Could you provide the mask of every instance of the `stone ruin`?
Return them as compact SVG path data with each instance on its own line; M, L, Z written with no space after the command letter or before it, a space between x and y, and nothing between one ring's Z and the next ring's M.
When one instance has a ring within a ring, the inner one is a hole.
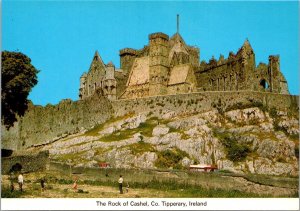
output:
M111 62L105 65L97 51L95 54L88 72L83 74L80 79L79 99L84 99L94 94L98 88L109 100L124 99L132 99L150 96L170 95L195 92L212 91L239 91L243 90L252 91L259 91L285 94L289 94L287 81L280 70L280 65L279 56L269 56L269 64L260 63L256 67L255 54L247 38L237 53L230 52L226 60L222 54L217 61L213 56L208 62L202 61L200 64L200 48L187 45L180 34L177 32L170 38L165 34L160 32L149 35L149 44L138 50L130 48L125 48L120 51L120 69L117 69Z

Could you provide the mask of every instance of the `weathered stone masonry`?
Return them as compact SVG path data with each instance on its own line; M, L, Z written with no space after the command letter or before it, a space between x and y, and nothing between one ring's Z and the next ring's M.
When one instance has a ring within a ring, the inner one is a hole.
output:
M120 51L120 69L116 69L112 63L105 65L97 51L95 55L88 73L84 73L80 80L80 100L92 95L99 88L107 98L111 100L120 99L133 99L147 96L168 95L201 91L238 91L242 90L261 91L265 91L275 93L288 94L288 85L286 80L280 70L280 63L278 55L269 56L269 64L260 63L256 67L255 53L247 39L237 53L230 52L226 60L222 54L217 61L213 56L208 62L202 61L200 64L200 48L187 45L179 33L175 33L170 39L165 33L157 32L149 35L149 44L140 49L125 48Z
M14 150L30 146L43 144L54 141L61 137L78 132L83 128L89 128L93 126L104 122L111 117L113 111L112 106L108 99L102 96L102 94L96 92L93 96L88 98L85 100L76 101L66 100L61 101L58 105L48 105L44 107L31 105L26 115L17 122L14 127L7 132L2 125L1 141L2 139L2 148L7 149L12 149Z
M43 151L37 154L27 155L21 155L1 158L1 168L2 174L8 174L14 167L15 166L19 165L20 166L22 171L26 173L26 172L30 172L41 171L46 170L49 165L50 160L49 159L49 152L47 151Z
M264 92L242 91L225 91L213 92L204 92L163 96L156 96L143 98L119 100L110 102L104 97L99 94L87 99L87 100L74 102L70 101L64 101L55 106L48 106L44 107L38 106L31 106L29 110L23 118L14 127L7 131L2 128L2 148L15 150L35 146L42 145L56 140L61 137L78 132L83 128L88 129L96 125L104 122L113 116L122 116L129 113L150 112L155 113L159 116L173 112L178 114L204 112L216 108L224 110L231 108L237 105L245 105L254 106L261 105L270 108L274 107L280 110L287 111L292 108L299 109L299 96L286 95Z
M105 65L97 51L94 56L88 72L83 74L80 80L79 101L63 100L57 106L48 105L44 107L31 105L25 116L15 123L15 126L8 131L2 126L2 148L14 150L49 143L66 136L94 126L104 122L113 116L121 116L131 112L156 112L159 116L169 112L181 113L202 112L217 107L224 110L238 104L255 104L259 103L265 106L286 110L292 107L299 108L298 97L289 95L287 82L280 70L279 56L269 56L269 63L256 66L254 50L247 39L236 54L230 52L226 60L222 54L218 60L212 58L208 63L204 61L200 63L200 49L196 47L187 45L179 33L174 34L170 39L168 35L158 32L149 35L149 44L139 50L128 48L120 49L120 60L121 68L117 69L111 62Z

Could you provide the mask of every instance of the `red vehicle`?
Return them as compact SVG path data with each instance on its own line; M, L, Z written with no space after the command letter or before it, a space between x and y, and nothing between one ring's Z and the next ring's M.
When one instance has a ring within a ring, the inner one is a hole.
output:
M105 162L101 163L99 163L99 167L102 168L110 168L110 164Z

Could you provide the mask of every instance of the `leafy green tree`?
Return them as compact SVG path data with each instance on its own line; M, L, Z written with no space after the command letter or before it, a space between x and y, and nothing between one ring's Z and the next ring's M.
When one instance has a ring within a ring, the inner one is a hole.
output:
M31 90L31 88L37 84L37 73L39 72L31 63L31 59L22 53L16 52L2 51L1 85L1 104L2 108L1 115L2 120L0 121L8 128L12 127L18 116L23 116L28 107L29 100L27 98Z

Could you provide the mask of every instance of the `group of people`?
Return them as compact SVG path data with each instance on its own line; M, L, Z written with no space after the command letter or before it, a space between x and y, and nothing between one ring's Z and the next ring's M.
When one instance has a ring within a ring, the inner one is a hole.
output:
M22 193L23 189L24 179L22 172L18 175L18 181L19 189ZM10 179L10 187L12 193L14 190L14 176L12 172L10 175L9 181Z
M118 181L120 194L123 194L123 178L121 174L120 177ZM77 181L78 183L78 178L74 178L74 182L72 187L75 192L77 191L78 186ZM129 184L127 181L126 191L128 194L129 190Z
M22 171L21 173L20 171L20 175L19 173L17 180L19 186L19 190L22 192L23 192L24 178ZM10 182L10 188L11 192L13 192L15 188L14 187L14 182L15 178L13 173L11 173L9 178ZM41 186L41 190L44 191L45 187L45 178L42 178L40 181Z
M23 191L24 179L22 172L18 175L18 181L19 189L21 192ZM120 194L123 194L123 178L121 174L120 177L118 181ZM14 190L14 176L12 172L10 175L9 181L10 179L10 184L11 192L15 191ZM41 186L41 190L44 191L45 187L45 180L43 177L40 181ZM78 178L75 178L74 181L73 188L76 192L77 190L77 184ZM128 194L129 188L129 184L127 181L126 191Z
M123 194L123 178L121 174L120 177L118 181L119 185L119 188L120 194ZM126 191L128 194L129 188L129 184L127 181Z

